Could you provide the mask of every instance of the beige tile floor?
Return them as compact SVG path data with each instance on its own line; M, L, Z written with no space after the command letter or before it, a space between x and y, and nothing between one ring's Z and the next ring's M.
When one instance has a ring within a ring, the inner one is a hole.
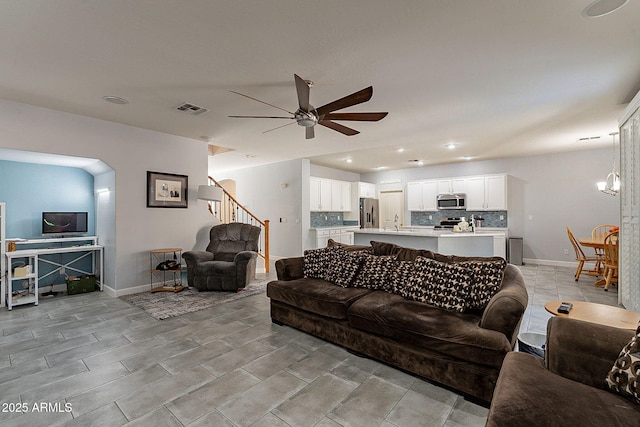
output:
M157 321L136 308L100 293L42 299L38 307L26 306L0 310L0 425L7 426L195 426L484 426L488 409L450 391L377 362L351 354L340 348L290 328L270 323L268 298L260 295L176 318ZM575 283L572 269L540 266L522 266L531 300L520 331L544 333L548 316L543 307L545 302L554 299L584 300L616 305L616 288L607 293L592 286L594 278L586 277Z

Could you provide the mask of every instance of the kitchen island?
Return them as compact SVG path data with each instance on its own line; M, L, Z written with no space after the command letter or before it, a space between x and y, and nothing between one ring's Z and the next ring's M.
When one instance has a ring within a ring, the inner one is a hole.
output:
M403 228L399 230L385 229L361 229L355 230L354 241L355 245L369 245L372 240L397 244L401 246L419 249L426 249L447 255L470 256L498 256L506 258L506 230L482 230L474 232L454 232L450 230L438 230L430 228Z

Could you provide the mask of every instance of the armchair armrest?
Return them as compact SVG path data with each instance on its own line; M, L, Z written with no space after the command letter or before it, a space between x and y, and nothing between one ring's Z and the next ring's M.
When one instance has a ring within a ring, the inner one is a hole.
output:
M214 254L210 252L204 251L187 251L182 254L182 256L189 265L190 262L197 263L206 261L210 261L214 259Z
M247 263L253 259L256 259L258 255L257 252L251 251L242 251L238 253L237 253L234 258L234 263L238 264Z
M634 334L633 330L628 330L581 321L563 317L552 317L547 323L547 339L545 365L550 371L564 377L584 384L603 389L606 376L613 365L623 347L629 342Z
M236 265L236 282L238 288L243 288L253 280L255 275L258 253L254 251L241 251L235 255L234 262Z
M292 258L285 258L277 260L275 264L277 276L278 280L285 280L283 281L298 279L304 277L304 257L294 257Z

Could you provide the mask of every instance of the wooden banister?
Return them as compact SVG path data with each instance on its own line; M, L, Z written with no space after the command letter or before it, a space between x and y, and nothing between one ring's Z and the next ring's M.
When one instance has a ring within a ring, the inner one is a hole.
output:
M270 272L269 263L269 220L261 220L253 213L245 207L219 183L209 175L209 182L222 189L224 196L222 202L209 202L209 209L210 213L217 217L221 223L238 222L245 223L257 226L265 231L260 235L265 237L259 244L258 255L264 259L266 273ZM220 203L220 210L213 209L219 207L213 203Z

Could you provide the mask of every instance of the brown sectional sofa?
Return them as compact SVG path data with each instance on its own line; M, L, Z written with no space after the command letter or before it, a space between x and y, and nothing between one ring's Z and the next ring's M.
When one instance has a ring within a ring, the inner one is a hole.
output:
M545 360L524 353L512 352L505 359L494 393L487 422L487 427L536 426L640 426L640 406L629 399L606 389L605 381L621 351L634 335L633 331L595 324L562 317L552 317L547 324L547 340Z
M304 257L277 260L276 267L278 280L268 283L267 295L270 299L272 321L278 324L288 325L351 350L449 387L486 402L491 402L493 390L505 356L514 348L521 320L527 305L527 293L521 273L516 266L507 264L499 291L492 297L484 310L471 310L460 313L443 309L382 290L338 286L321 278L304 278ZM449 257L424 251L406 249L402 251L405 260L419 255L453 263L466 260L466 258ZM399 247L391 248L397 255Z

